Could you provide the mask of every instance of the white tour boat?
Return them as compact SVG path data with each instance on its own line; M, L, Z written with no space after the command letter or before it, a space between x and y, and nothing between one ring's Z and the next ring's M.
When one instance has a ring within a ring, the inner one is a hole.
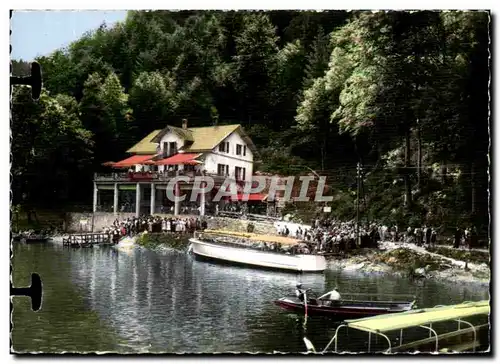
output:
M234 243L230 243L211 238L213 234L236 238L255 243L265 243L285 245L301 244L299 240L278 236L262 235L212 231L207 233L198 234L189 240L191 244L190 251L194 254L203 258L218 260L235 263L266 268L292 271L297 272L323 272L326 268L326 260L323 255L309 254L294 254L289 252L285 253L280 251L259 249L250 244Z

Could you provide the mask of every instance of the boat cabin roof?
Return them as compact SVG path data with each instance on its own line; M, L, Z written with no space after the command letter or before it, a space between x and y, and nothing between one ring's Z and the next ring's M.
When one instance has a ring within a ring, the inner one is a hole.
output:
M478 315L488 315L490 311L489 300L474 302L467 302L457 305L443 306L425 309L417 309L399 313L376 316L368 318L351 320L346 320L345 323L349 328L354 328L363 331L375 333L382 333L390 331L403 329L417 326L463 318Z
M245 239L256 241L260 241L273 243L277 243L291 245L295 245L301 243L301 240L283 236L274 235L266 234L246 233L229 231L219 230L205 230L204 233L209 234L228 236L232 236Z

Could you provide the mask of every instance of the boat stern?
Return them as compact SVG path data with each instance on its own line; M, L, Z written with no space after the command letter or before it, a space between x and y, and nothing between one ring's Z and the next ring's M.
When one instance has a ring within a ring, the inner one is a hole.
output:
M300 255L299 257L300 259L298 267L300 271L305 272L323 272L326 268L326 258L322 255Z

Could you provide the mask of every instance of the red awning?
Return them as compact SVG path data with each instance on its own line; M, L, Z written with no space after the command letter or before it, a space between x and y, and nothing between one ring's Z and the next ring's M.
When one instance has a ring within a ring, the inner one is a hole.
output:
M175 155L170 157L155 161L154 163L150 163L150 164L161 165L181 165L179 164L188 165L196 165L202 163L199 161L194 160L202 154L196 153L179 153Z
M246 199L246 201L261 201L261 202L265 200L267 196L266 194L255 193L253 194L249 194L248 197L246 195L242 194L237 194L237 201L245 201L244 196Z
M130 167L135 165L142 164L148 160L154 157L156 155L134 155L124 160L118 162L113 165L114 168L119 168Z

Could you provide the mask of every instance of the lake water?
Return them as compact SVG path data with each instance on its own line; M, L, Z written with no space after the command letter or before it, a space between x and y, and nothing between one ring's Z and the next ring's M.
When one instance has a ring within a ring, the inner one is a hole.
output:
M12 349L19 352L82 352L109 351L123 353L148 353L281 352L304 352L305 348L302 338L304 334L319 348L323 348L334 333L337 325L329 319L309 318L305 333L301 317L286 312L273 304L274 299L293 294L297 281L319 293L337 287L340 292L353 292L377 294L416 294L418 307L458 303L468 300L489 299L488 288L483 286L442 283L430 280L418 283L390 275L368 275L331 271L320 274L300 275L245 268L200 261L184 252L169 250L158 252L137 248L129 252L118 251L109 247L78 249L67 248L57 244L30 244L13 243L13 282L16 287L29 286L31 272L39 273L43 282L44 294L41 311L31 312L29 298L14 298Z

